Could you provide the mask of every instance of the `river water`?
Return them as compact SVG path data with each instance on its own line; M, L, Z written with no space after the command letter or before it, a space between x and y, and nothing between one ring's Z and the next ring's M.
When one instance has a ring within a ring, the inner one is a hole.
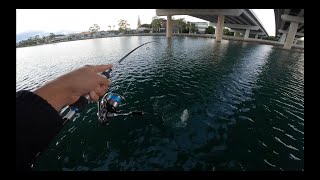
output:
M109 90L127 97L127 105L121 108L125 111L142 110L148 113L142 117L115 117L108 126L101 126L98 121L96 104L90 104L86 110L69 121L49 147L38 159L34 166L34 170L94 170L202 170L206 171L221 170L304 170L304 53L286 51L266 45L224 40L217 44L214 39L187 37L174 37L169 41L165 37L147 36L134 36L84 40L22 48L17 48L17 58L16 91L23 89L33 90L60 75L88 64L105 64L114 63L137 46L148 41L156 41L160 43L150 43L132 53L120 64L114 66Z

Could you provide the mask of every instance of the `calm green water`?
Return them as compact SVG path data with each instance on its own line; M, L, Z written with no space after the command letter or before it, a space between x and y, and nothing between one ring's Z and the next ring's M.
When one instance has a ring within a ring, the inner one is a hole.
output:
M149 113L143 117L114 118L108 126L99 125L96 115L97 111L96 104L92 104L80 115L76 115L63 129L49 147L39 158L33 168L38 170L150 170L304 170L304 54L276 49L271 46L224 40L217 44L213 39L178 37L168 40L164 37L116 37L111 38L77 41L17 49L17 75L16 90L25 89L34 89L45 82L73 69L89 64L104 64L113 63L140 44L153 40L162 44L149 44L131 54L121 65L114 66L110 91L124 95L128 104L122 110L142 110ZM181 120L181 116L184 110L188 110L189 118Z

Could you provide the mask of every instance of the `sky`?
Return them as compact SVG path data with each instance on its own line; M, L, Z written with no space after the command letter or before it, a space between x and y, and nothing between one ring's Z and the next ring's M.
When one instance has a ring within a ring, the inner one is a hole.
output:
M118 21L121 19L127 20L131 29L137 28L138 15L140 18L141 24L151 23L152 17L156 16L156 9L84 9L16 9L16 35L31 32L47 32L60 33L81 32L88 31L89 27L96 23L100 26L100 30L110 30L109 25L111 25L111 30L115 25L114 29L118 29ZM275 36L275 22L273 9L253 9L254 13L258 16L264 27L270 36ZM174 19L183 18L187 21L196 22L208 22L203 20L189 16L173 16Z

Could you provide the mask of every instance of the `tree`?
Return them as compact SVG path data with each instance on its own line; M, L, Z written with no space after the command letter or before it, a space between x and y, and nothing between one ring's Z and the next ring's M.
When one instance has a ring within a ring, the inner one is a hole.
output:
M139 27L151 28L151 24L143 24Z
M54 33L50 33L49 36L50 39L52 39L56 36L55 35Z
M183 24L182 28L183 27L181 32L184 33L193 33L198 31L198 29L194 23L188 22L184 24Z
M180 34L184 28L185 30L186 25L187 26L186 22L184 18L179 18L181 19L177 19L176 22L177 27L179 31Z
M96 31L100 31L100 27L96 24L94 24L94 26L96 30Z
M97 24L92 24L94 25L90 27L89 30L91 32L97 32L101 29L100 28Z
M223 30L223 34L225 35L229 35L230 31L229 29L225 28Z
M198 28L196 27L195 23L191 23L190 28L191 33L193 33L198 32Z
M46 36L43 36L42 39L41 43L42 41L42 43L46 43Z
M151 27L157 31L155 32L159 32L160 27L161 29L162 22L166 19L162 18L158 18L157 16L155 16L152 18Z
M207 26L209 27L205 29L205 33L208 34L214 34L215 32L215 28L211 26Z
M187 23L186 27L187 29L187 33L189 33L190 35L191 31L191 22L187 21L186 25Z
M137 27L140 27L141 26L141 22L138 14L138 20Z
M189 33L189 28L184 28L184 30L183 28L181 32L184 33Z
M129 34L131 33L131 28L129 23L128 25L127 23L127 25L126 33L130 33ZM128 31L127 31L129 28L130 30Z
M223 34L228 36L232 36L235 34L232 32L230 32L230 30L226 28L223 29Z
M127 20L125 20L121 19L120 21L119 19L119 25L118 23L119 27L119 31L122 32L126 32L127 28L128 25Z

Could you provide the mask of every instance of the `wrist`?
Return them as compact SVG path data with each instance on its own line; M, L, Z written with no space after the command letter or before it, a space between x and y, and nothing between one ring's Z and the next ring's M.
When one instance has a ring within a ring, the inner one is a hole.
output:
M45 85L34 91L34 93L46 100L56 111L60 111L64 106L68 105L68 103L70 100L70 93L68 93L68 89L63 87L60 85L55 82L57 81L52 81Z

